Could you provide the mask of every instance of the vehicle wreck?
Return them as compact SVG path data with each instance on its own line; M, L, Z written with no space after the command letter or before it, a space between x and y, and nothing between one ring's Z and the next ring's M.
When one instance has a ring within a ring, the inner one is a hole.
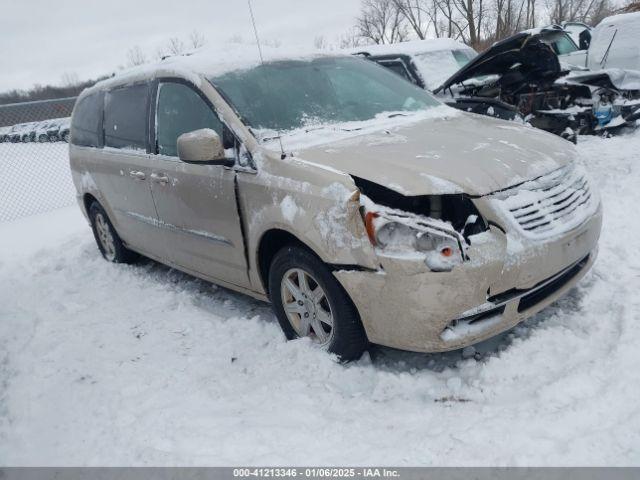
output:
M508 119L520 117L533 126L551 132L575 143L578 134L613 133L625 127L634 127L640 115L640 76L634 72L618 70L584 71L571 71L563 68L556 53L537 33L522 32L498 42L469 62L434 91L449 105L462 110Z
M92 229L99 252L110 263L128 263L143 254L194 276L270 302L286 339L305 337L345 361L359 358L371 343L420 352L433 352L459 349L503 332L549 305L575 285L595 261L603 211L595 190L582 171L574 147L561 139L522 125L464 113L444 105L431 94L368 60L351 56L310 55L302 58L273 51L267 62L259 62L251 48L242 61L212 63L207 52L138 68L101 82L83 92L75 106L71 124L70 166L79 204Z

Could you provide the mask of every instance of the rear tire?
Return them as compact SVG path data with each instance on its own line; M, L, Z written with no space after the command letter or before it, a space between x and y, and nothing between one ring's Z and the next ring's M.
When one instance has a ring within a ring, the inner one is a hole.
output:
M310 251L295 245L289 245L280 250L273 259L269 272L269 295L280 325L287 339L291 340L305 336L309 336L324 349L337 355L341 361L345 362L359 359L369 344L357 310L349 297L327 266Z
M89 216L95 240L99 250L103 257L108 261L114 263L133 263L139 258L138 254L127 249L118 235L107 215L105 211L99 203L94 201L89 208Z

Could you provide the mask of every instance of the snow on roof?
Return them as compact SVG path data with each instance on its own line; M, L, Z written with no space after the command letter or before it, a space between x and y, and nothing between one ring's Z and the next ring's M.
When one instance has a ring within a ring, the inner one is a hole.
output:
M626 23L640 22L640 12L634 12L632 13L619 14L607 17L601 21L598 25L599 26L607 24L616 25Z
M116 86L135 83L159 76L173 75L186 78L199 87L203 77L209 78L233 71L246 69L258 66L261 62L260 53L256 44L227 43L222 45L206 46L187 54L168 57L160 61L130 68L116 74L112 77L97 83L86 91L112 88ZM306 48L276 47L262 46L262 56L265 62L284 60L310 60L324 56L345 56L344 52L336 52Z
M551 24L544 26L540 27L536 27L524 30L519 33L528 33L532 35L539 34L543 32L544 31L556 31L561 32L565 30L562 26L555 24Z
M374 55L411 54L423 53L446 50L470 49L466 44L450 38L438 38L436 39L429 39L403 42L391 44L383 44L364 46L345 50L351 53L360 53L365 52Z

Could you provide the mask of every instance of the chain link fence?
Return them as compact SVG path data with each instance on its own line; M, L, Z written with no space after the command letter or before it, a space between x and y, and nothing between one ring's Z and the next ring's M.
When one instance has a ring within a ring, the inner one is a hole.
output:
M75 202L75 191L70 174L68 154L69 118L73 105L67 98L59 101L28 102L21 104L6 105L0 106L0 222L9 221L71 205Z

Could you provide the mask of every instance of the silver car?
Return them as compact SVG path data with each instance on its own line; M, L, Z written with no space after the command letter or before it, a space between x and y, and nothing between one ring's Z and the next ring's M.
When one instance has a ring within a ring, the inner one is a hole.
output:
M586 273L596 258L602 208L596 192L579 163L572 143L542 131L451 109L425 91L370 61L348 56L269 57L262 63L228 54L220 63L203 54L171 58L151 67L141 67L102 82L82 93L74 109L71 129L70 164L80 206L90 222L101 254L110 262L131 262L140 254L209 281L271 303L287 339L309 336L319 345L345 360L357 359L371 342L422 353L458 349L507 330L562 296Z

